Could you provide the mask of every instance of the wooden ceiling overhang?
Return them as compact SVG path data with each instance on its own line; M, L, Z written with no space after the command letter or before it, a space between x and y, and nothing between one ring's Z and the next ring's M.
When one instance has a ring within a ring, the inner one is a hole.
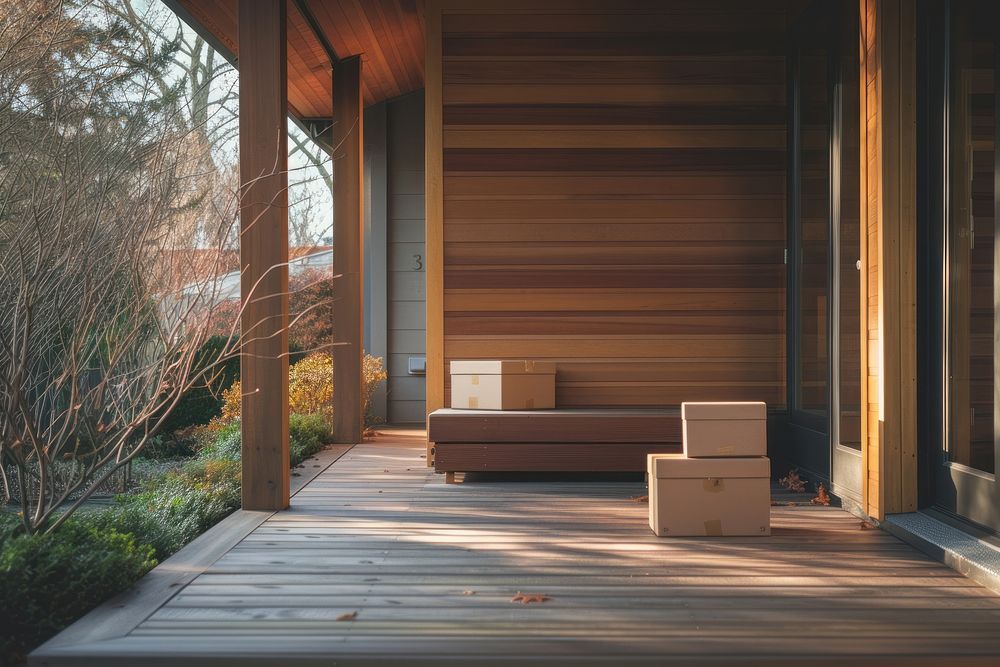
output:
M366 107L422 88L424 79L424 27L416 0L287 0L288 103L290 114L303 125L314 126L332 118L332 64L337 60L360 54L363 64L363 93ZM233 64L238 66L239 52L238 27L238 0L165 0L166 4Z

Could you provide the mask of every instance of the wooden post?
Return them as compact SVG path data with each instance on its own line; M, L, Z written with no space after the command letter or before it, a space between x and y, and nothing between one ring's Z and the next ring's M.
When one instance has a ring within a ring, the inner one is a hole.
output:
M862 51L861 107L866 111L863 156L866 175L862 212L867 236L863 308L867 308L867 390L864 394L868 417L863 462L866 512L879 520L892 513L913 511L917 508L916 463L916 104L915 96L916 28L914 4L904 0L860 0Z
M362 64L359 55L336 62L333 71L333 138L334 264L334 304L333 308L335 345L333 349L334 379L334 436L337 443L351 444L361 442L364 422L362 361L364 328L363 313L364 304L363 285L364 193Z
M445 406L444 302L443 156L443 90L441 24L441 9L437 0L429 0L424 4L425 20L425 248L426 368L426 414ZM426 464L432 467L434 459L433 443L427 442Z
M241 297L246 305L241 319L241 334L244 345L241 358L242 400L242 502L245 510L281 510L289 505L288 379L288 337L287 126L286 0L262 0L239 3L239 73L240 95L239 123L240 153L240 225Z

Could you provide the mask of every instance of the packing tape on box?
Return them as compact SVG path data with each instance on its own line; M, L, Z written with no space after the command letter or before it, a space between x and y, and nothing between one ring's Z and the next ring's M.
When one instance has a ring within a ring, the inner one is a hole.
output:
M708 478L703 480L703 491L711 493L718 493L724 491L725 487L723 479L713 478Z
M474 409L478 408L478 396L469 396L468 399L468 409Z
M729 445L730 446L725 446L717 448L717 452L719 455L726 456L733 454L735 451L735 446Z
M470 378L470 383L475 386L478 386L480 383L479 375L471 375Z
M710 520L704 521L705 534L708 536L721 536L723 535L721 519Z

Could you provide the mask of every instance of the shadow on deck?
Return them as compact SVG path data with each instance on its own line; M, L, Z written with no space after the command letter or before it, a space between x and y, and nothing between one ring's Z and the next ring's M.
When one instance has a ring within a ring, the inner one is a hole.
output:
M32 655L31 665L164 665L635 664L925 664L998 664L1000 657L1000 597L878 530L863 530L858 519L837 508L772 507L773 536L765 538L656 539L647 529L645 504L631 499L646 492L642 481L516 481L483 479L450 486L426 467L421 431L388 430L374 442L358 445L298 491L288 511L272 514L239 512L155 570L137 589L97 610ZM547 595L549 601L527 605L510 601L517 592Z

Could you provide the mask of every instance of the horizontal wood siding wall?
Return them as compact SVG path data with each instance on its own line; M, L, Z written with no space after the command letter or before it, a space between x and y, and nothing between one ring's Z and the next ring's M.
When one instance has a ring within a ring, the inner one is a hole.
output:
M785 404L785 11L782 4L713 0L701 2L513 2L429 3L428 37L440 40L441 66L428 61L428 150L435 151L432 123L441 122L443 277L441 321L444 367L430 372L429 382L443 384L440 398L447 405L447 361L460 358L529 358L558 362L558 406L663 406L693 400L762 400L779 407ZM429 239L435 232L434 201L428 201ZM431 108L439 93L442 107Z

